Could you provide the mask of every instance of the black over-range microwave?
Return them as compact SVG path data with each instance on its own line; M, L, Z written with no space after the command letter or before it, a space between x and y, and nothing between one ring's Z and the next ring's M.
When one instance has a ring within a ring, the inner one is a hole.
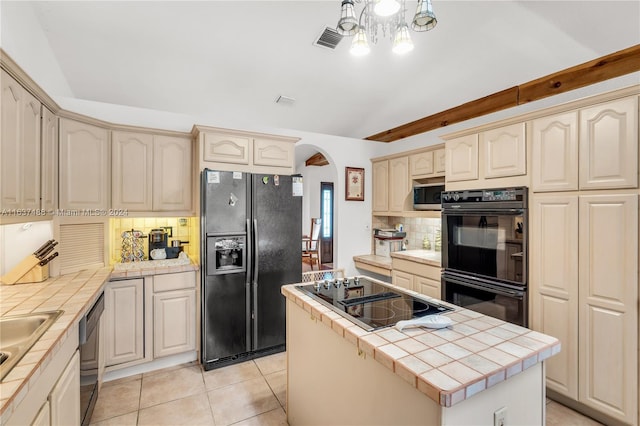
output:
M445 190L445 186L442 184L423 184L413 186L413 206L414 210L441 210L441 193Z

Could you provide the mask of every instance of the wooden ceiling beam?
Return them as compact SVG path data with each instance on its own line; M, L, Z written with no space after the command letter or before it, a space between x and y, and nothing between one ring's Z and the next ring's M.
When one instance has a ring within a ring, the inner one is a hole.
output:
M365 138L369 140L384 142L391 142L467 120L541 99L631 73L640 70L640 44L602 57L487 96L417 120Z
M308 158L305 162L305 166L324 166L329 164L328 160L326 159L322 153L319 152Z

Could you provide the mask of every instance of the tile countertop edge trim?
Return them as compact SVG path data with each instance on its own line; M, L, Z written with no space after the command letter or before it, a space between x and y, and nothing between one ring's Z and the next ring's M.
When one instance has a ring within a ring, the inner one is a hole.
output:
M450 407L517 374L546 359L560 352L560 340L551 336L546 335L548 342L536 340L541 346L524 355L509 363L487 373L478 372L482 377L473 379L447 390L442 389L418 374L414 374L413 387L443 407ZM353 337L351 333L345 332L344 324L339 323L344 317L336 313L295 288L296 284L281 286L281 294L305 311L316 317L322 323L353 344L361 351L361 346L372 346L368 341L361 345L362 337L374 336L385 341L383 344L373 346L372 358L385 367L390 369L410 386L412 384L399 374L396 367L396 362L404 357L393 359L391 369L388 364L389 360L382 356L375 357L376 348L392 346L402 351L400 347L380 336L379 333L389 330L395 330L395 328L386 328L368 333L352 322L354 327L360 328L363 334ZM490 383L489 379L503 373L504 378L494 383ZM453 360L429 371L437 371L445 375L439 368L457 361ZM398 332L406 335L407 339L413 337L407 333ZM478 384L483 383L482 389L477 390ZM421 381L428 389L419 385ZM529 332L541 334L530 329ZM447 375L452 381L456 379ZM489 348L496 348L492 344Z
M20 384L11 391L11 395L6 398L4 394L0 396L2 400L0 407L0 418L4 424L13 414L16 398L20 395L24 396L32 385L31 381L37 381L41 367L45 367L69 336L70 330L77 330L77 325L82 317L86 314L104 288L110 277L111 267L103 267L95 269L83 270L76 273L55 277L51 283L55 283L58 279L68 279L69 284L82 279L83 283L78 289L65 303L82 291L86 284L94 280L100 281L100 285L96 287L91 296L86 298L83 306L78 310L70 321L67 317L68 324L62 329L54 328L63 318L71 313L62 305L56 309L64 310L63 315L57 319L45 333L34 345L35 346L41 341L51 340L52 342L43 352L40 358L34 362L28 362L34 366L23 378L19 378L14 381L22 380ZM12 370L18 368L31 351L31 348ZM11 310L6 314L0 316L11 317ZM43 311L35 307L32 312ZM44 336L55 335L48 339ZM11 372L5 377L11 376ZM53 308L45 310L56 310ZM0 382L5 384L11 382ZM23 286L28 284L18 284Z

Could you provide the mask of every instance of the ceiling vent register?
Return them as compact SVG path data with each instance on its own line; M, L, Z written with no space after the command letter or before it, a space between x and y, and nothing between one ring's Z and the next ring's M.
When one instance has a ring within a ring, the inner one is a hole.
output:
M334 29L329 27L325 27L325 28L318 38L312 43L317 46L334 50L342 39L344 37Z

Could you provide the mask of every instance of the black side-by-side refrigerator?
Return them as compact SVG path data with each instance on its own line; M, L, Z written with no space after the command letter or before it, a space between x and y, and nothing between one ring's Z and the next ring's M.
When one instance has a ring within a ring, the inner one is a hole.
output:
M302 190L301 177L220 171L205 169L201 175L201 206L202 364L206 370L285 350L285 300L280 291L281 285L301 282L301 240Z

